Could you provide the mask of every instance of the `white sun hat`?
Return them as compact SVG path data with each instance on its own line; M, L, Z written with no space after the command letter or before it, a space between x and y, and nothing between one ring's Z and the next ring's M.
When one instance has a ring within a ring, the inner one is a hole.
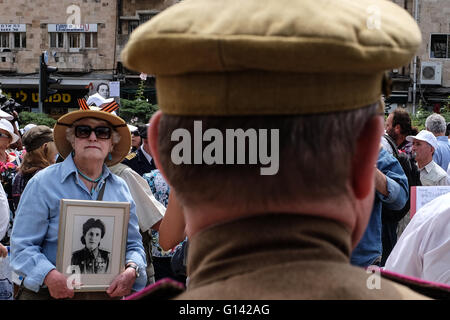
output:
M13 115L10 114L0 109L0 118L3 119L12 120L14 119Z
M134 131L138 130L138 127L137 127L133 125L127 124L128 128L129 128L130 132L134 132Z
M26 125L23 129L24 133L25 133L29 130L34 127L36 127L36 124L30 123Z
M5 118L1 118L3 119L0 119L0 129L2 129L6 131L11 135L12 139L11 144L15 143L19 138L19 136L14 133L14 129L12 124L7 120Z

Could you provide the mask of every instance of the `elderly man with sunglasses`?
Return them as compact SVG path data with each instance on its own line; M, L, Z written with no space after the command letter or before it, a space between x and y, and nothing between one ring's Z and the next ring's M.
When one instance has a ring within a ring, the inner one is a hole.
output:
M95 299L106 299L128 295L133 290L140 290L146 285L145 256L138 224L135 205L126 183L120 178L112 174L107 166L119 163L127 154L130 148L131 140L130 132L122 119L105 111L97 110L80 110L65 115L59 119L54 129L54 140L60 154L66 160L42 170L29 181L20 201L11 240L11 265L14 271L24 278L17 299L50 299L54 298ZM60 199L100 200L126 202L130 202L130 216L128 224L126 251L123 271L114 278L106 292L76 292L67 284L68 274L56 269L60 204Z

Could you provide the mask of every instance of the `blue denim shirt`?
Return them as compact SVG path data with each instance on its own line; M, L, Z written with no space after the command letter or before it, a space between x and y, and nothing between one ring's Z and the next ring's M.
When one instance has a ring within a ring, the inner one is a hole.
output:
M376 191L373 207L368 225L362 238L352 253L351 258L351 264L363 267L371 265L376 259L382 255L382 223L381 218L382 204L386 204L389 209L396 210L403 208L406 203L409 196L409 187L407 178L400 164L395 157L383 149L381 149L377 162L377 168L386 175L387 183L388 197Z
M37 292L42 285L46 276L51 270L55 269L56 261L59 225L60 199L97 200L98 194L104 183L107 182L102 200L109 201L130 202L130 214L125 259L124 263L131 261L135 262L140 268L140 274L133 286L134 291L144 289L147 280L145 271L146 265L145 254L139 229L137 216L135 212L135 204L124 180L112 174L108 168L104 165L101 179L95 190L91 193L80 179L71 155L63 162L47 167L36 174L28 183L21 197L14 222L11 240L11 267L16 273L25 278L24 283L25 287L33 291Z
M439 136L437 137L438 145L433 155L433 159L440 167L444 169L444 171L447 171L450 160L450 144L447 136Z

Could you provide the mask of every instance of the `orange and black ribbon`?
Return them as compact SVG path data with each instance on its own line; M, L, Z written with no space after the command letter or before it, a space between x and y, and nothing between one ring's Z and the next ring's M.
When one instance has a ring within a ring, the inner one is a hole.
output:
M78 104L81 110L90 110L89 105L88 107L87 103L85 99L76 99L78 100Z
M119 107L119 105L114 101L110 102L110 103L102 105L101 111L107 112L110 113L118 109ZM80 108L80 110L91 110L87 103L85 99L76 99L78 100L78 104Z
M119 104L118 106L117 102L113 101L109 103L102 107L101 110L102 111L110 113L118 109L119 108Z

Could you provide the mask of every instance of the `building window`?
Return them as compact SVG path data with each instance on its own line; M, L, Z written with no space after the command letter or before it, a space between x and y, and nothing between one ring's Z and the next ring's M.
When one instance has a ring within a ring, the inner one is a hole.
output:
M69 43L69 48L80 48L81 46L81 34L79 33L68 33Z
M0 35L0 47L3 48L26 48L26 33L24 32L1 32Z
M139 21L129 21L128 24L128 34L131 34L139 25Z
M88 33L84 33L85 40L85 44L84 47L87 48L97 48L97 33L95 32L90 32Z
M14 48L26 48L26 33L22 33L16 32L14 34L13 32L14 38Z
M53 48L63 48L64 46L64 33L60 32L51 32L50 34L49 32L50 38L50 47Z
M10 36L8 32L1 32L0 35L0 47L3 48L9 48L10 46Z
M152 13L139 13L140 24L142 24L146 22L158 14L158 12L154 12Z
M450 50L450 35L436 34L432 34L431 37L430 54L430 58L450 58L449 54Z

